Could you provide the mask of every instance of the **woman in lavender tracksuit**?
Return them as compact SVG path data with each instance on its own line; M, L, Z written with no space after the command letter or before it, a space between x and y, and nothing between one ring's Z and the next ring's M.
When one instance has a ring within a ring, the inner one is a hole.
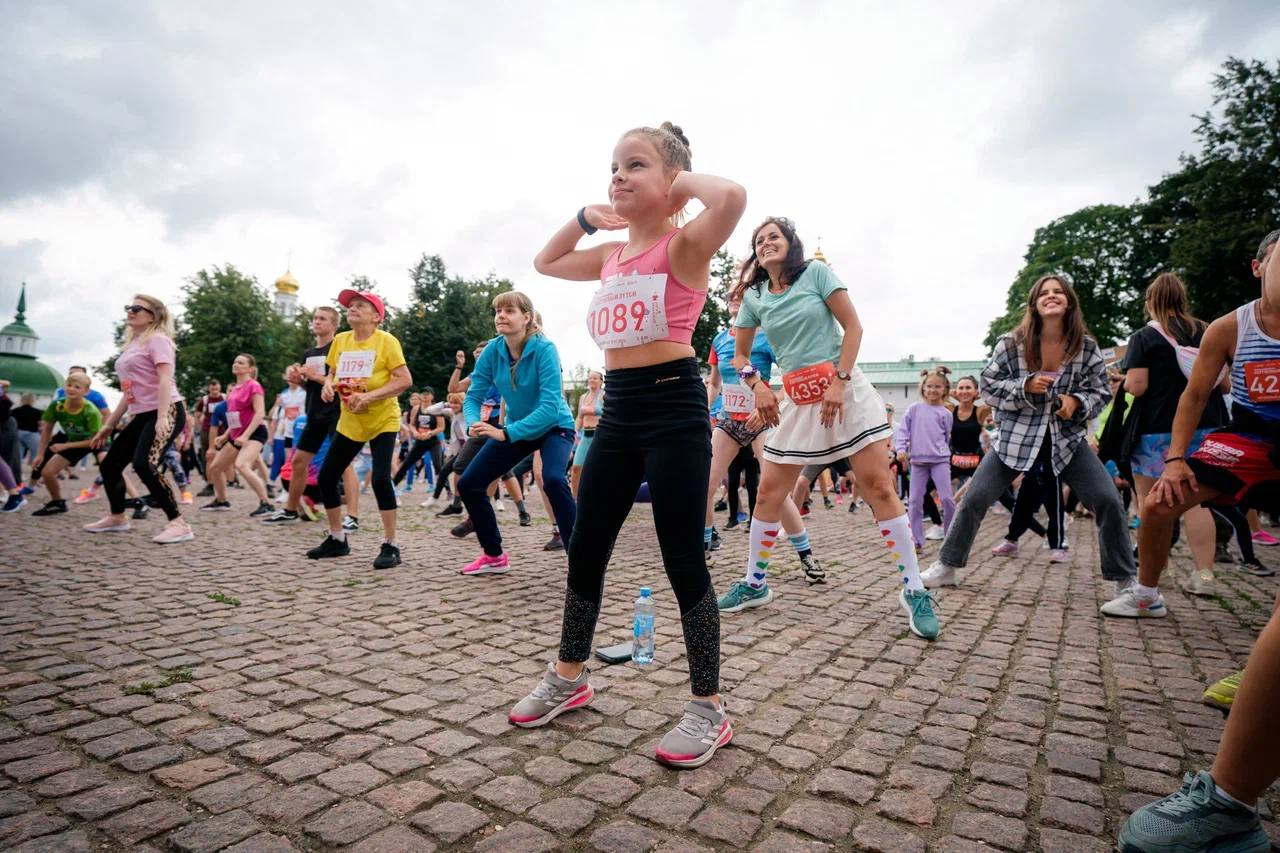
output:
M919 390L922 400L909 408L896 435L895 448L900 462L910 461L910 488L908 512L912 535L917 552L923 548L923 506L931 479L943 508L944 530L950 527L956 506L952 496L950 436L953 420L946 403L951 389L946 367L923 371Z

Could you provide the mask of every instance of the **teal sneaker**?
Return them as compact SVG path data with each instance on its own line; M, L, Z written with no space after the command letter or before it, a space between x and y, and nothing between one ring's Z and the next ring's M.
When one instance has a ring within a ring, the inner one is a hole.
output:
M899 600L904 611L908 614L910 630L919 637L931 640L938 636L940 629L933 607L933 601L931 593L927 590L909 591L905 587L900 591Z
M753 588L744 581L737 581L730 588L718 601L718 608L720 612L725 613L737 612L747 608L761 607L770 603L773 599L773 594L767 584L759 588Z
M1178 792L1136 810L1124 824L1119 837L1119 849L1124 853L1194 853L1198 851L1230 851L1234 853L1267 853L1270 849L1270 841L1255 812L1223 798L1216 790L1216 786L1209 772L1201 771L1194 775L1189 773L1184 776L1184 784Z

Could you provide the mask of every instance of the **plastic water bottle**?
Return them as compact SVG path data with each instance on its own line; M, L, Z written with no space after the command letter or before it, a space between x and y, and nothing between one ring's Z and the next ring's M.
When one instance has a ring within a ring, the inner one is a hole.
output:
M632 659L635 664L646 665L653 661L655 648L654 625L654 605L651 596L651 589L643 586L640 590L640 596L635 603L635 609Z

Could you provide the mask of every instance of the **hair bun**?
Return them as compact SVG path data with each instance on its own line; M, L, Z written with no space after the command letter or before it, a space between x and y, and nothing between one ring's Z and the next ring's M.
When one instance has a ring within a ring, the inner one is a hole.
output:
M923 369L919 372L921 377L926 377L930 375L932 371L928 369Z
M665 120L660 126L660 129L667 131L677 138L686 148L691 150L690 142L681 127Z
M940 365L935 368L935 372L936 372L944 376L949 376L952 372L950 368L944 365Z

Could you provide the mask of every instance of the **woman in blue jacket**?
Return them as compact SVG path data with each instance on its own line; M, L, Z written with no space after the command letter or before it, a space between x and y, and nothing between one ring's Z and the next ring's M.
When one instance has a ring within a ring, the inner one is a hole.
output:
M484 553L460 571L466 576L509 571L509 559L503 548L493 508L487 497L488 485L531 453L539 451L542 458L543 488L565 542L572 536L577 509L565 475L574 441L574 419L563 397L560 360L555 346L544 336L529 297L512 290L498 295L493 302L495 328L500 335L489 342L478 359L464 404L464 414L472 435L488 439L459 480L458 488ZM495 387L506 404L506 424L500 428L479 417L486 388Z

